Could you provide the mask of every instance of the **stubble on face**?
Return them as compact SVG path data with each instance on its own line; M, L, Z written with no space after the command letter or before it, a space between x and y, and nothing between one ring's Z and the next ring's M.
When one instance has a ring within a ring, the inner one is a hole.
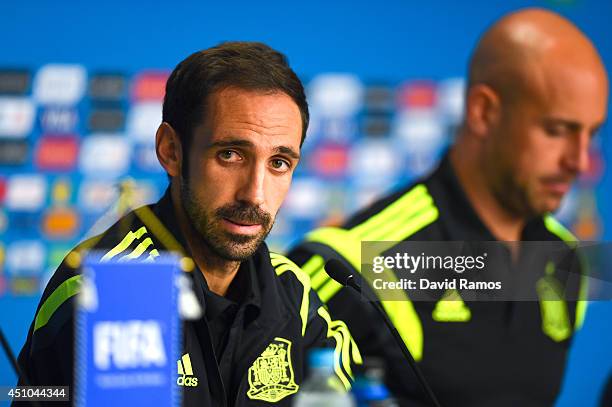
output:
M243 261L252 256L271 231L274 221L273 216L256 206L238 202L227 204L215 209L212 213L208 213L189 185L189 181L181 177L180 183L181 201L188 219L201 240L216 256L228 261ZM261 231L252 235L233 234L224 230L220 224L224 219L251 224L261 224Z
M490 183L490 187L493 194L499 205L505 209L509 213L521 218L528 219L537 216L547 211L539 206L537 196L530 192L529 186L524 184L519 181L517 171L513 171L512 168L505 168L498 171L497 179Z

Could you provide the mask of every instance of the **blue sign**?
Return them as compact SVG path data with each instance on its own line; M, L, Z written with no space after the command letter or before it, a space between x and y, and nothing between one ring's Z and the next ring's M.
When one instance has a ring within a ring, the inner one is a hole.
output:
M86 259L83 269L83 282L77 311L75 332L76 340L76 356L75 366L76 388L74 399L76 406L101 406L118 405L141 406L178 406L180 396L176 384L176 362L180 356L180 323L177 304L178 293L177 280L180 271L176 257L163 256L156 259L155 263L139 262L99 262L99 256L92 255Z

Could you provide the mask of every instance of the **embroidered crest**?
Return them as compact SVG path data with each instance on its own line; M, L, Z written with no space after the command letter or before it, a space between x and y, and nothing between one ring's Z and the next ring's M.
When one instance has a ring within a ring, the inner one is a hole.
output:
M291 342L283 338L276 337L254 362L248 371L249 390L247 392L247 396L253 400L261 400L272 403L280 400L289 395L296 393L299 387L295 382L291 359Z

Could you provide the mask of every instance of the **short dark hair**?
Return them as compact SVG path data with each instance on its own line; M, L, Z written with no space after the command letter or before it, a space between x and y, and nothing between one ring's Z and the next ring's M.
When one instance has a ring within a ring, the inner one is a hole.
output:
M170 124L178 134L184 151L188 150L193 138L193 130L201 123L208 98L215 92L231 86L246 90L267 91L279 91L288 95L297 105L300 111L302 122L302 136L300 146L304 141L309 121L309 112L303 85L295 73L290 67L287 59L283 54L260 42L224 42L214 47L194 53L179 63L168 78L163 105L163 121ZM187 175L186 165L183 165L183 176Z

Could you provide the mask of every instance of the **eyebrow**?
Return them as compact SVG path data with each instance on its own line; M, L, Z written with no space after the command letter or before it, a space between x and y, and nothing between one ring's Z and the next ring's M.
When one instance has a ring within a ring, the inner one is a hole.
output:
M300 154L293 150L292 148L284 146L280 146L275 149L275 150L280 153L285 154L296 160L300 160Z
M243 147L254 148L255 146L252 142L247 140L241 139L231 139L227 140L222 140L211 143L207 146L210 148L215 147L225 148L234 147ZM274 152L284 154L296 160L300 160L300 154L290 147L286 146L279 146L274 149Z

